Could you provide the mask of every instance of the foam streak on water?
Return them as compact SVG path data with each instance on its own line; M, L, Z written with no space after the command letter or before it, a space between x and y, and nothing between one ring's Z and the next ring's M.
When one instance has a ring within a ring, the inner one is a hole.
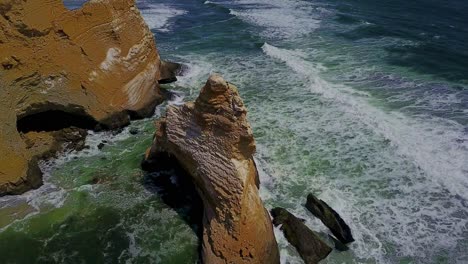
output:
M315 15L316 8L310 2L302 1L265 0L257 0L253 1L243 0L217 2L216 3L225 5L230 7L230 14L235 16L249 23L252 23L263 28L262 35L269 38L282 38L295 37L310 34L319 27L320 23L319 16ZM214 2L206 1L205 4L214 4Z
M53 208L59 208L63 206L68 196L68 190L56 184L52 179L52 175L55 169L60 167L69 162L76 159L100 155L101 151L98 147L99 144L104 141L108 144L116 144L130 136L129 127L127 127L119 133L111 132L97 132L89 131L85 141L86 149L78 151L73 150L59 154L57 158L46 161L41 161L39 164L42 174L43 184L37 189L29 191L21 195L0 197L0 209L6 208L16 204L28 204L32 209L30 213L21 219L17 219L20 221L37 214L42 211L47 211ZM76 188L79 189L85 190L83 185ZM9 225L7 225L1 229L6 229Z
M428 257L434 253L423 248L431 244L434 249L455 249L458 240L466 235L467 220L463 218L466 207L464 203L468 197L467 157L468 149L468 138L459 124L439 119L422 120L411 118L395 112L385 112L367 103L368 95L356 92L348 87L331 83L320 77L325 68L304 58L303 52L283 49L265 43L262 49L265 54L284 63L305 80L305 86L330 108L319 117L305 109L298 109L298 116L308 117L306 123L288 124L290 128L304 137L314 136L314 130L319 130L333 139L333 134L338 133L345 138L349 136L335 155L339 166L346 167L346 160L373 158L365 163L364 177L352 178L348 175L329 175L307 180L319 189L320 197L328 202L351 223L352 230L355 230L356 243L352 247L354 252L361 258L366 258L370 255L380 262L394 262L385 257L389 245L383 246L384 241L393 241L396 251L406 256ZM274 174L273 179L279 177L283 172L274 167L265 170L269 173ZM260 156L270 156L271 147L259 147ZM360 153L359 149L368 144L372 153ZM290 182L298 179L291 178L287 180L280 180L281 184L301 184ZM303 170L302 166L294 165L289 169L296 170ZM387 149L379 149L378 144L389 144ZM293 209L300 215L305 215L300 208ZM326 158L330 149L322 153L322 158ZM355 131L348 131L347 125Z
M139 6L141 10L143 17L150 28L150 29L155 30L162 32L166 32L170 31L171 20L176 17L187 13L187 11L174 7L170 6L166 4L146 4L146 1L139 1Z
M265 43L263 49L266 54L274 58L284 61L287 65L307 79L311 91L337 103L344 111L352 113L355 117L389 140L392 145L396 146L401 155L411 158L414 163L421 168L437 182L464 198L468 200L468 162L468 135L465 134L462 126L454 122L433 119L428 121L414 120L396 113L386 113L367 104L364 99L352 95L353 91L347 87L331 84L320 77L320 65L305 61L293 52L275 47Z

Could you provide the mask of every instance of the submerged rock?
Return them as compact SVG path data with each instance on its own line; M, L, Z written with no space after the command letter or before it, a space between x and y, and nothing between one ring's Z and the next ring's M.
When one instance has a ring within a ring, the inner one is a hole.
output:
M279 263L279 254L269 215L260 199L256 182L257 172L252 155L256 149L252 132L246 117L247 112L235 86L228 83L219 75L211 75L196 101L179 106L172 105L168 107L166 117L156 123L157 129L153 145L147 152L144 167L148 169L158 165L158 158L164 153L174 156L192 178L202 200L204 209L203 218L202 250L201 254L204 263L261 263L270 264Z
M334 236L342 243L346 244L354 241L351 231L349 227L339 215L327 204L323 201L317 198L313 194L309 194L307 197L306 208L313 214L322 221L324 225L328 227Z
M171 69L163 66L156 48L153 35L145 23L133 0L111 0L89 1L78 10L68 10L64 5L62 0L39 1L35 0L3 0L0 4L0 123L0 151L2 158L0 165L0 195L20 193L39 186L41 182L41 173L37 166L37 157L29 151L22 135L32 132L50 132L73 126L85 129L101 129L118 127L128 124L130 117L144 117L152 114L155 105L162 101L162 96L158 87L162 69L169 76Z
M131 135L135 135L139 133L139 130L136 128L131 128L130 127L129 132Z
M286 238L296 249L306 264L314 264L327 257L332 250L329 246L325 243L311 230L304 224L302 220L290 213L285 209L277 207L271 210L271 213L274 219L273 222L275 226L281 225L280 229L282 230Z

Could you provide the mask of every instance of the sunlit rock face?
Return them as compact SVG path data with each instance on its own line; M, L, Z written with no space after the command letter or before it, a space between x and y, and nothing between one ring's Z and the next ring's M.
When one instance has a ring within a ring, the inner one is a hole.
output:
M91 0L78 10L68 10L61 0L38 1L34 0L1 0L0 5L0 149L1 156L0 169L0 195L20 193L41 185L41 173L37 166L37 152L30 150L25 142L25 135L29 132L56 130L72 126L86 129L119 127L128 123L130 117L142 117L152 113L154 107L162 98L158 86L161 70L161 63L152 34L142 18L133 0ZM21 124L21 128L17 129L17 122ZM46 127L37 126L38 122ZM29 141L34 137L27 137Z
M202 258L204 263L279 263L279 255L270 218L258 194L258 173L252 156L255 151L255 143L250 125L246 119L247 111L235 86L227 82L220 75L211 75L196 101L180 106L169 106L166 117L156 123L157 129L153 145L147 152L145 163L147 168L158 164L158 158L168 154L174 156L191 176L204 205L202 244Z

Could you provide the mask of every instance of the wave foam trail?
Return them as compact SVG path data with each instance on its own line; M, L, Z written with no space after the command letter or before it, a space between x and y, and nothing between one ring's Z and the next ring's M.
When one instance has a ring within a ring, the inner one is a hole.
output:
M138 3L140 7L141 12L144 19L150 28L151 29L156 30L162 32L170 32L170 20L175 17L186 14L187 11L180 9L164 4L145 4L145 1L139 1Z
M310 83L310 91L335 102L345 111L351 113L355 117L391 142L401 155L409 158L428 175L434 180L461 197L468 200L468 143L468 136L464 132L462 126L456 123L440 119L422 120L415 120L397 113L386 113L372 106L356 94L351 88L330 83L320 77L321 65L310 63L299 56L293 51L281 49L265 43L262 50L268 55L284 62L292 69L306 78Z
M70 190L59 186L52 181L52 175L55 169L63 165L68 162L78 158L95 156L102 153L97 146L103 141L107 141L107 144L114 144L131 136L129 131L131 127L126 127L120 133L116 134L111 131L99 132L88 131L88 135L85 141L86 149L78 151L74 150L63 153L60 154L58 158L39 162L40 169L43 173L43 185L36 189L32 190L20 195L0 197L0 209L1 209L20 204L26 204L31 207L31 212L22 218L14 221L21 221L39 213L44 209L59 208L63 206L68 197ZM11 225L7 225L0 230L6 229ZM81 186L82 190L86 189Z
M247 1L243 0L237 0L230 9L230 14L235 16L247 22L264 28L263 34L265 37L284 38L309 34L319 28L321 20L320 19L323 9L314 7L310 2L300 1L266 0Z
M256 126L275 130L266 134L263 145L258 145L257 158L268 192L260 192L267 203L279 204L289 208L300 217L309 218L302 205L305 193L313 192L331 205L350 225L356 240L351 246L353 253L360 259L373 259L379 263L396 263L399 257L431 258L438 254L460 254L468 233L467 203L468 193L468 137L462 126L457 123L438 118L427 118L419 116L407 116L397 112L387 112L371 104L372 95L355 90L350 87L329 82L320 76L326 69L318 63L312 63L303 51L283 49L264 43L263 53L293 70L285 77L291 82L301 82L299 86L292 86L285 91L274 91L279 94L271 98L276 104L262 104L259 108L264 116L256 121ZM313 221L307 223L316 230L319 224ZM280 117L269 113L280 112ZM275 125L267 124L275 119ZM291 122L291 119L302 121Z
M199 90L204 84L209 75L213 72L213 65L200 59L190 55L184 57L180 57L180 61L183 61L185 66L187 66L187 68L182 75L177 77L177 82L170 85L179 90L185 90L189 89L188 97L198 94Z

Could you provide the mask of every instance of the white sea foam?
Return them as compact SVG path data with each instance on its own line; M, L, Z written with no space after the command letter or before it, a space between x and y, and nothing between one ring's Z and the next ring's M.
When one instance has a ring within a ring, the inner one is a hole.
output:
M421 168L437 182L464 198L468 199L468 149L468 137L463 131L463 127L454 122L434 119L428 121L414 120L397 113L386 113L370 105L360 98L350 95L350 88L329 83L320 77L318 64L307 62L290 51L278 48L265 43L263 49L266 54L272 57L283 61L296 72L304 76L310 83L310 91L338 103L346 111L350 111L358 119L374 129L378 133L391 141L392 145L396 146L401 155L411 158L414 163Z
M318 116L313 107L314 103L289 105L279 111L297 116L295 123L283 118L278 119L278 126L290 129L308 144L322 148L331 143L316 142L316 136L339 144L336 149L322 149L322 157L304 157L302 143L283 138L280 146L290 153L298 151L293 164L279 167L270 163L264 170L281 190L273 190L273 195L283 197L281 193L292 186L311 185L310 191L315 191L344 217L352 227L356 240L351 246L357 257L366 259L370 256L381 263L396 261L387 257L389 248L404 256L426 257L442 250L455 250L458 241L466 235L467 220L464 216L468 191L467 163L468 141L462 127L457 123L440 119L416 119L394 112L386 112L368 103L369 95L357 93L349 87L330 83L321 77L323 67L300 56L296 52L265 44L262 49L268 56L283 62L304 80L309 91L323 104ZM336 175L317 175L311 178L292 177L291 172L305 170L313 160L321 158L333 162ZM269 158L278 146L258 146L258 159ZM352 169L359 169L360 178L352 177ZM302 204L298 198L293 198L287 204ZM300 215L302 209L292 206ZM433 250L426 250L430 244Z
M184 71L182 76L177 77L178 81L170 85L175 88L189 91L188 96L191 97L198 95L200 89L204 84L208 78L213 71L213 65L203 60L199 60L192 56L189 55L179 59L182 61L190 61L183 64L187 67Z
M330 232L303 207L307 193L312 192L335 208L352 228L356 242L350 245L352 251L334 254L327 263L341 263L350 259L355 263L365 262L394 263L405 257L413 257L417 259L432 258L437 254L461 251L460 241L467 235L466 203L459 188L449 188L456 180L440 177L429 167L422 167L415 158L428 148L410 142L413 149L401 145L415 138L416 142L426 142L433 147L450 144L453 151L460 151L456 158L454 171L463 172L455 166L463 161L463 146L451 139L464 136L455 123L442 128L440 120L412 118L395 112L387 112L371 104L371 94L326 81L321 75L328 69L319 64L310 62L309 51L280 49L266 44L264 50L266 55L221 59L217 54L194 57L189 60L202 64L211 64L214 71L220 71L226 79L237 85L246 102L257 143L256 161L261 182L260 194L267 208L279 206L286 208L299 217L307 219L307 225L317 232L326 233ZM280 237L279 246L284 256L282 264L296 259L297 255ZM430 159L444 158L444 152L428 153ZM440 135L434 132L443 129L451 133ZM411 150L417 153L403 154ZM207 77L200 76L202 82ZM449 139L443 135L453 135ZM443 164L448 168L451 164Z
M266 0L257 0L253 1L237 0L230 10L230 14L234 15L247 22L264 28L263 35L267 37L286 38L290 37L310 34L320 26L320 17L323 13L324 9L314 7L310 2L300 1Z
M68 196L69 190L66 189L57 185L51 180L52 174L56 168L57 168L72 160L79 158L96 156L103 152L97 147L104 139L109 144L114 144L131 136L129 131L130 127L126 127L120 133L116 134L111 131L99 132L88 131L88 135L85 141L86 149L79 151L75 151L75 150L60 154L58 158L47 161L42 161L38 163L43 173L43 185L36 189L32 190L20 195L0 197L0 201L1 209L19 204L28 204L32 209L30 213L24 217L13 222L21 221L37 214L43 210L47 210L51 208L59 208L63 206ZM94 188L88 185L83 185L75 189L79 191L92 191ZM0 231L8 227L9 225L0 230Z
M187 254L186 248L179 242L190 243L195 247L197 240L196 235L188 228L179 221L181 221L174 210L167 208L160 208L156 205L152 206L148 205L147 209L141 214L122 219L119 225L123 226L127 230L126 234L129 241L129 247L123 251L119 258L121 261L125 260L125 263L133 263L138 262L139 258L148 259L149 263L164 263L163 259L170 259L170 256L174 256L183 254Z
M187 11L165 4L144 4L145 2L141 0L142 5L141 10L143 17L150 28L158 31L165 32L170 31L171 21L175 17L183 15L187 13Z

